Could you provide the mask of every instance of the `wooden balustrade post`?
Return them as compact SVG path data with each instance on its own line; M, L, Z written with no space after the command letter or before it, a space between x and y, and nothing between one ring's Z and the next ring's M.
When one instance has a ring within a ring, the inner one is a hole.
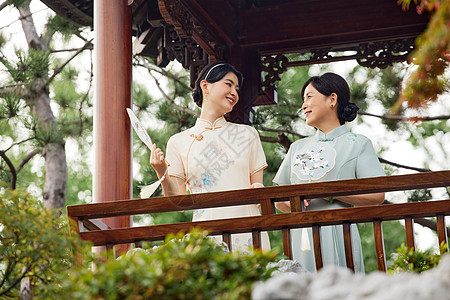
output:
M253 230L252 233L252 238L253 248L257 249L261 249L261 231L257 230Z
M229 233L224 232L222 235L223 241L224 242L226 243L230 252L232 251L232 249L231 234Z
M448 246L447 231L447 230L445 222L445 216L440 214L438 215L437 216L437 231L439 243L440 246L443 243L447 243ZM447 248L447 253L449 250L447 246Z
M290 229L288 228L282 228L282 233L283 251L284 255L288 257L288 259L292 260L293 258L291 240L290 233Z
M407 247L410 248L415 249L415 245L414 226L414 221L412 217L406 217L405 219L405 223L406 241Z
M374 220L373 224L374 228L374 235L376 251L378 270L385 272L387 271L385 254L384 243L383 233L382 226L382 222L378 220Z
M270 198L268 199L262 199L260 202L261 207L261 211L262 215L266 215L275 214L276 212L274 204L271 200Z
M316 266L316 270L321 270L319 269L323 268L323 263L321 247L320 228L321 227L317 225L313 225L312 227L313 241L315 260Z
M346 263L347 267L350 269L354 272L354 264L352 248L351 235L351 224L347 222L346 221L343 225L344 245L345 249Z
M301 212L302 210L301 202L303 201L304 197L298 196L291 196L293 197L289 197L291 208L291 212Z

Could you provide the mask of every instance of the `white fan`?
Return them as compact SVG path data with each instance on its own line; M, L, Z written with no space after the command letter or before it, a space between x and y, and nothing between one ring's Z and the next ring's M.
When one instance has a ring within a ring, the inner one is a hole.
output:
M130 118L131 124L138 136L151 151L152 141L146 130L144 128L131 109L127 108L127 112ZM165 173L160 179L153 183L149 185L141 187L140 198L149 198L155 191L164 179L167 173L167 168ZM165 162L169 165L167 161Z

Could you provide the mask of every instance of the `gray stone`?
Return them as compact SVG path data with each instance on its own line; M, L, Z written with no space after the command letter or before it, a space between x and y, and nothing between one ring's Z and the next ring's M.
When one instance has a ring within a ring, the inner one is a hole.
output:
M374 272L367 275L363 274L354 274L348 269L335 266L327 266L317 273L303 273L295 274L291 272L278 274L266 282L255 284L252 295L252 299L257 300L282 299L315 300L380 300L395 300L400 299L419 300L450 299L450 255L446 254L441 259L439 266L434 269L417 274L413 273L399 273L390 275L379 272Z
M277 271L276 269L272 274L272 276L279 275L277 274L284 273L297 273L297 274L310 272L302 266L298 261L292 260L281 260L276 263L268 263L267 268L277 267Z

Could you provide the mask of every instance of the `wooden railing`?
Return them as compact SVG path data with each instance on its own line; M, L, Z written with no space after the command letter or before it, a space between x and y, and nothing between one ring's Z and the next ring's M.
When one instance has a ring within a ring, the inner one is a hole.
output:
M302 199L372 193L400 191L450 186L450 171L441 171L408 175L404 175L282 186L199 194L106 202L90 204L67 206L68 216L74 220L77 228L72 228L77 231L82 239L92 241L95 246L111 246L119 244L147 241L163 240L169 233L187 232L193 227L198 227L209 231L211 235L222 235L225 242L232 248L231 234L251 232L254 247L261 248L261 231L282 230L283 253L292 260L292 251L290 239L290 229L308 227L312 227L315 256L317 270L323 267L321 251L320 234L321 226L342 224L343 226L347 266L353 270L353 258L350 234L350 224L373 222L378 269L382 271L387 271L382 226L382 221L404 220L407 246L415 248L414 233L414 218L434 217L437 221L437 232L439 243L447 242L447 233L445 219L450 213L450 199L443 199L424 202L358 207L328 210L301 212L301 204ZM204 208L254 204L261 204L262 216L244 217L239 218L169 224L113 229L108 228L98 218L127 216ZM290 201L292 213L276 214L274 203L279 201Z

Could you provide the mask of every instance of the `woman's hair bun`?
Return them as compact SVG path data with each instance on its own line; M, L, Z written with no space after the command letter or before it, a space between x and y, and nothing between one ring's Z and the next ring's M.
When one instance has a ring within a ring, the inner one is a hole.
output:
M356 117L359 110L359 109L357 105L353 103L349 103L344 107L342 116L344 121L347 122L353 121Z
M194 101L197 105L198 107L202 107L202 95L201 91L199 91L196 87L192 92L192 96L194 100Z

